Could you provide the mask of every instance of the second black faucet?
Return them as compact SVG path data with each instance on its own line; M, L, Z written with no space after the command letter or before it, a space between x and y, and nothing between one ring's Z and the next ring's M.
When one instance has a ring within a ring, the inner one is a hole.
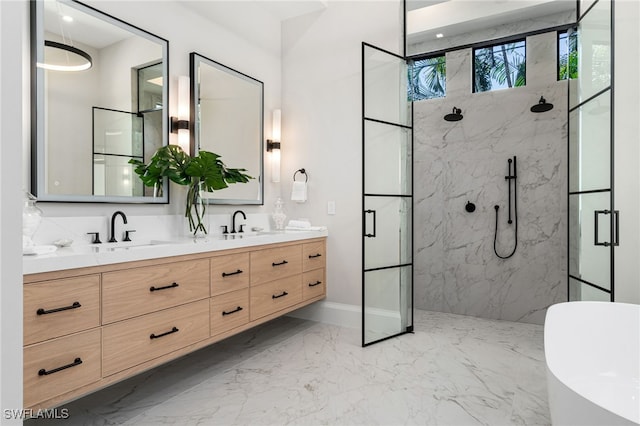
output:
M110 238L108 241L112 243L117 241L115 237L115 220L117 216L121 216L124 224L127 224L127 218L125 214L121 211L118 211L114 212L111 219Z
M242 210L237 210L237 211L233 213L232 220L232 225L230 233L236 233L235 224L236 216L238 213L241 214L245 221L247 219L245 214ZM240 228L237 232L241 233L244 232L243 229L244 224L242 224L238 226Z

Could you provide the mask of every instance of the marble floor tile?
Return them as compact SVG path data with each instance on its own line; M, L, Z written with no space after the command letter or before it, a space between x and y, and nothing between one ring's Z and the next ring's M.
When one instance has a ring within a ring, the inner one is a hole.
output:
M273 321L91 395L67 404L71 418L64 421L65 425L424 425L550 425L547 403L542 326L483 319L444 313L415 311L415 332L364 348L360 348L360 331L285 317ZM50 421L27 421L27 425L40 423L55 424Z

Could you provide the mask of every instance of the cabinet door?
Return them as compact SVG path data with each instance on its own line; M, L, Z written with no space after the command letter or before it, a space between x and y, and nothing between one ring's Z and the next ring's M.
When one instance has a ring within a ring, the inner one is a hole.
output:
M29 407L89 384L99 381L101 377L101 329L92 330L71 335L24 347L23 379L24 383L24 406Z
M23 312L24 324L24 345L30 344L100 326L100 275L89 275L85 276L27 284L24 285L24 308Z
M250 292L250 318L252 321L279 311L302 301L302 275L298 274L290 277L276 280L271 282L251 287Z
M103 376L107 376L161 356L202 340L206 339L210 336L209 321L209 300L202 300L177 307L156 312L103 327Z
M272 248L251 252L250 260L251 262L251 286L264 283L297 274L302 273L302 245L287 246Z
M146 267L141 267L112 272L104 273L102 279L102 323L106 324L190 302L201 299L208 298L210 294L209 267L209 259L176 262Z

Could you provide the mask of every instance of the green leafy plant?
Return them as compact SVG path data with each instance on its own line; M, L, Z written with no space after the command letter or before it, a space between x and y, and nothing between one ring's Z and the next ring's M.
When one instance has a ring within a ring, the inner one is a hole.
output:
M193 157L188 155L177 145L169 145L159 148L151 158L148 164L136 159L132 159L128 161L135 166L134 171L140 178L145 186L157 188L161 191L162 185L165 177L179 185L188 186L185 216L189 222L189 229L195 235L199 232L208 233L203 223L205 211L194 208L198 203L201 190L209 192L223 189L234 183L247 183L252 177L244 173L247 169L239 168L228 168L220 159L220 155L206 151L199 151L197 156Z

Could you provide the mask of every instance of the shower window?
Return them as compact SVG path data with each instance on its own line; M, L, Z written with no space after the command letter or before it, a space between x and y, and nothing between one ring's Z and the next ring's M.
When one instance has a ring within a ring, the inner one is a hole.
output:
M473 49L474 63L474 92L481 92L523 86L526 84L526 44L525 40L518 40L512 42L487 46L480 48Z
M428 99L440 98L446 96L446 66L445 55L419 59L412 62L408 68L409 77L408 96L408 101L416 101Z
M558 80L575 79L578 77L578 35L577 31L572 29L558 32L558 56L557 60L558 66Z

